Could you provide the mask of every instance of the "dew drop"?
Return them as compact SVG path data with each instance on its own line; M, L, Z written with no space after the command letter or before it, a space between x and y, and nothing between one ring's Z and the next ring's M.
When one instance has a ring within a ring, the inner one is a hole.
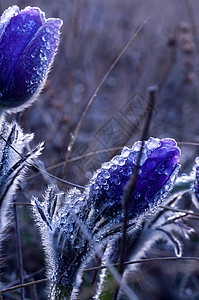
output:
M128 159L135 165L136 165L138 157L138 152L131 152L129 155Z
M95 190L99 190L99 185L98 184L94 184L94 188Z
M110 169L114 171L115 170L117 170L117 165L115 164L111 164L111 168Z
M104 188L104 190L108 190L109 188L109 184L108 183L103 186Z
M135 143L134 144L132 148L134 151L139 151L141 147L142 143L143 142L139 141Z
M102 170L101 172L101 176L102 176L107 179L110 177L110 173L106 170Z
M111 162L106 162L102 164L102 168L104 169L108 169L112 166Z
M119 166L123 166L124 165L126 161L123 157L119 157L118 162Z
M160 140L161 139L150 137L148 141L147 140L146 145L149 150L153 150L160 146L161 145Z
M132 151L127 147L124 147L121 153L122 156L124 157L128 157L130 152Z

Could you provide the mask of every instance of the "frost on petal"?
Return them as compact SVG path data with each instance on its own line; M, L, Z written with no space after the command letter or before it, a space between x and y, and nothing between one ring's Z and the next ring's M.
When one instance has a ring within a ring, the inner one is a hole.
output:
M178 164L180 156L180 149L176 146L176 142L172 139L161 139L150 138L145 144L143 150L137 178L136 181L130 204L129 214L129 218L133 218L156 206L168 193L172 186L179 168ZM124 188L134 171L140 147L140 143L136 142L131 149L125 147L120 155L117 156L107 163L104 163L101 168L95 172L88 188L88 197L100 214L103 210L107 216L111 217L115 214L118 214L118 217L121 221L122 211L122 200L124 192ZM106 177L103 175L106 170Z

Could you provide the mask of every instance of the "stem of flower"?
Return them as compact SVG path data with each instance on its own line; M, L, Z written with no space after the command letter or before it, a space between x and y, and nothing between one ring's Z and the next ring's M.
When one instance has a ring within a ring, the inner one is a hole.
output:
M149 131L150 123L152 118L152 114L155 102L155 97L154 95L157 90L157 86L152 86L148 88L149 97L149 101L148 106L149 111L143 131L141 140L142 142L134 172L125 187L123 200L124 206L124 214L123 229L121 241L120 255L119 268L119 273L121 277L124 272L124 262L126 251L126 237L128 224L128 220L129 204L132 194L136 180L141 157L142 156L142 152L144 145L144 143L147 138ZM118 295L120 287L118 286L115 291L114 298L114 300L118 299Z
M23 271L23 264L22 253L21 240L19 224L18 218L17 209L16 205L13 206L14 210L14 213L16 229L17 243L18 254L19 266L19 271L21 284L25 283L24 282ZM24 300L25 298L25 292L24 288L21 288L21 300ZM14 196L14 203L16 203L16 199Z

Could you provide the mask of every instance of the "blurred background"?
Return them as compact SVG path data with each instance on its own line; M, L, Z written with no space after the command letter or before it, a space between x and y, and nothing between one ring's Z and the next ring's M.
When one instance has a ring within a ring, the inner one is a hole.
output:
M21 113L17 117L25 132L35 134L34 144L45 141L45 147L39 163L52 174L76 184L85 185L95 169L121 151L115 148L130 145L140 139L147 111L149 97L147 91L150 86L157 85L158 89L150 132L151 137L171 137L177 140L182 150L182 172L190 173L195 157L199 155L199 107L198 103L199 87L199 0L149 0L145 1L133 0L59 0L55 1L51 0L20 1L0 0L0 14L10 5L17 5L21 8L28 6L38 6L46 13L46 17L62 18L63 22L60 46L43 92L32 106ZM24 269L28 275L40 270L42 271L31 279L45 278L43 256L38 231L34 229L30 209L21 205L18 209L20 217L24 265ZM63 177L63 165L70 140L77 124L89 100L108 69L145 19L149 18L131 45L125 52L104 83L93 103L86 114L73 148ZM32 195L39 197L48 184L37 170L30 170L26 179L21 185L18 197L19 202L28 202ZM4 281L7 285L17 281L18 275L15 244L7 240L5 255L7 263L3 277ZM169 267L165 267L165 275L160 266L146 269L144 274L154 274L154 280L151 284L157 283L157 275L168 276ZM44 285L38 285L35 291L29 291L30 297L39 297L29 299L46 299ZM18 299L19 294L6 293L5 299ZM199 299L191 294L184 299ZM198 274L194 279L194 289L198 282ZM62 185L61 189L68 190L70 185ZM9 115L6 119L13 120L16 115ZM178 275L182 270L171 270ZM93 155L87 155L99 151Z

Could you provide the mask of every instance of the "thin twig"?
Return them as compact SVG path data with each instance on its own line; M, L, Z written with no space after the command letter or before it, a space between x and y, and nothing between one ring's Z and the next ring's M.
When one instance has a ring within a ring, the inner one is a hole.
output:
M101 81L95 90L86 107L82 114L78 123L75 129L68 147L67 150L65 158L65 162L63 168L62 175L62 177L63 179L66 172L66 169L69 157L73 148L73 146L78 134L82 123L85 116L87 112L94 100L97 96L99 91L109 75L118 62L122 56L132 43L136 37L142 29L146 22L147 22L148 18L145 19L145 20L135 33L131 38L123 49L117 57L106 73Z
M122 277L122 275L124 271L124 261L126 250L126 236L128 224L128 222L129 206L132 195L134 188L135 183L137 178L139 167L140 162L145 141L148 137L149 129L152 117L152 114L155 102L155 95L154 95L157 89L157 86L153 86L148 89L148 90L150 97L148 107L149 111L143 131L142 137L141 140L142 142L137 161L134 172L129 181L126 185L124 191L124 196L123 200L124 206L124 214L123 229L121 242L120 255L119 269L119 273ZM116 300L118 296L120 286L117 286L113 299Z
M7 288L0 290L0 293L10 292L11 291L19 289L26 287L27 287L38 284L43 283L49 281L49 279L48 278L44 278L44 279L39 280L26 283L22 284Z
M64 180L56 176L49 173L45 170L41 170L40 167L39 167L32 163L30 163L26 161L26 164L29 165L29 166L34 168L39 171L44 173L49 176L65 184L76 187L82 189L84 189L84 187L80 185L75 184L71 182ZM0 137L1 138L10 146L8 147L11 147L22 159L23 160L25 161L27 158L26 158L13 147L1 134ZM27 156L32 154L30 153L28 153ZM2 199L2 197L0 200L1 203ZM35 151L37 148L34 149L34 150Z
M123 146L119 146L121 147L117 147L100 150L91 152L78 156L71 158L68 159L67 163L72 163L89 157L109 152L114 152L123 149ZM61 161L46 168L45 171L48 172L55 169L63 166L65 162L66 161ZM199 143L195 142L178 142L179 145L198 146L199 146ZM33 179L38 176L38 173L34 174L31 175L26 177L25 180L25 181L29 181ZM62 182L69 185L78 187L78 185L74 184L74 183L63 180ZM61 179L49 173L47 174L52 177L54 176L55 179L59 180ZM131 145L126 145L127 147L131 147ZM40 169L36 167L36 169L40 171ZM35 167L34 165L31 166ZM44 173L44 170L43 171Z
M169 206L159 205L159 207L167 210L171 210L171 211L184 213L188 215L191 215L199 217L199 213L195 213L190 211L185 210L171 207Z
M35 276L39 274L40 274L46 270L45 266L44 268L41 268L41 269L34 272L30 274L24 276L24 281L29 280ZM19 284L19 280L14 281L16 282L12 282L12 284L10 284L10 288L11 287L15 285L18 285Z
M155 262L172 261L185 261L189 260L197 262L199 262L199 257L159 257L155 258L149 258L140 260L125 262L123 263L125 266L133 264L138 264L142 263ZM107 269L109 268L105 265L97 267L89 268L84 269L84 272L98 271L103 269ZM110 265L113 267L119 267L119 263L115 263L117 264Z
M119 147L109 148L107 149L90 152L85 154L68 159L67 163L72 163L86 158L100 154L106 153L109 152L114 152L123 149L123 146L121 146ZM46 168L45 171L47 171L47 172L63 166L65 161L61 161ZM31 175L26 177L25 180L27 181L31 180L37 176L38 176L38 172L36 175L35 173ZM69 184L69 182L64 180L63 182ZM49 176L53 176L53 175L49 173ZM71 185L74 183L70 183Z
M199 143L197 142L178 142L178 144L183 145L197 146L199 146Z
M159 257L155 258L149 258L140 260L125 262L124 261L124 265L138 264L143 263L157 262L170 261L191 261L198 262L199 264L199 257ZM18 285L7 288L0 290L0 293L10 292L11 291L19 289L25 287L42 283L49 281L48 277L43 279ZM118 267L119 265L119 263L118 263L108 266L105 265L97 267L83 269L84 272L89 272L98 270L107 269L111 266L112 267Z

